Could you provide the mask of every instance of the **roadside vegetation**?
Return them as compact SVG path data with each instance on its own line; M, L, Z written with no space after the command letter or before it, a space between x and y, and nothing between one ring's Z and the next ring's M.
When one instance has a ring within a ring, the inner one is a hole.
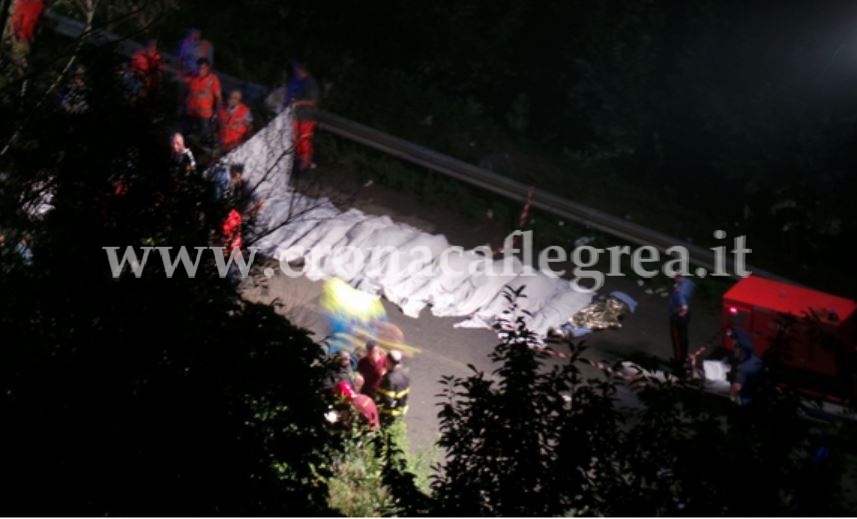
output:
M796 396L767 383L751 413L710 396L692 381L665 381L643 374L632 388L608 370L593 371L582 358L583 344L569 344L574 357L560 362L532 348L533 338L518 315L516 293L508 293L509 313L498 326L501 340L491 357L495 371L445 378L439 400L441 425L437 451L412 455L401 425L378 435L332 428L323 418L331 403L324 388L331 370L322 348L270 306L243 301L208 261L193 279L152 269L143 277L109 275L104 245L215 243L228 207L214 197L202 175L177 175L170 162L167 136L174 127L174 101L167 96L130 104L115 82L115 49L84 45L35 49L27 75L3 62L0 102L0 229L3 239L0 248L0 408L5 434L0 450L6 512L21 515L521 515L831 515L854 512L854 495L848 495L847 448L835 439L849 437L848 425L812 425L798 416ZM365 167L427 194L462 195L462 205L515 221L517 205L492 202L440 180L399 175L399 164L369 158ZM89 110L72 115L60 110L52 84L66 79L71 58L85 64L90 83ZM520 133L534 127L536 99L515 95L505 125ZM237 42L222 58L240 74L237 57L255 51ZM553 224L542 232L571 240L580 234ZM349 24L370 20L382 6L372 6ZM278 16L293 16L300 4L276 7ZM248 2L248 16L272 4ZM620 406L629 394L639 405ZM277 16L259 20L276 28ZM226 28L213 22L209 33ZM532 226L547 220L536 214ZM23 242L32 256L19 252Z

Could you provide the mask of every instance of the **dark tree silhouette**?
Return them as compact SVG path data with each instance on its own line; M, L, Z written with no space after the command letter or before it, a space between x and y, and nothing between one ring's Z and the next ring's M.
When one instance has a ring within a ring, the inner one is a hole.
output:
M505 322L500 323L504 339L491 356L498 366L492 375L479 372L464 378L447 377L442 395L440 444L447 453L433 484L433 498L439 514L473 516L617 515L622 516L705 515L835 514L844 512L837 479L842 471L815 461L809 423L799 418L795 396L769 385L762 387L752 409L734 408L726 400L703 392L696 382L659 378L641 370L630 386L618 374L629 370L622 363L598 372L582 360L583 345L572 346L573 356L563 364L530 347L533 339L513 303L520 294L508 293L512 307Z
M332 443L322 415L327 407L320 391L327 372L320 347L267 306L247 303L237 297L231 284L218 276L210 251L192 280L180 270L169 280L155 257L139 280L129 272L114 280L103 247L133 245L196 246L219 245L219 226L228 209L215 200L201 173L178 176L169 163L168 103L128 103L112 80L114 58L102 49L87 53L90 110L84 114L67 115L52 102L32 114L2 164L2 225L5 241L0 278L2 346L0 350L0 415L5 423L2 446L5 511L18 514L153 515L171 514L216 515L304 515L326 513L325 450ZM20 202L41 192L51 192L53 209L36 218ZM33 255L32 264L23 263L13 248L26 232Z

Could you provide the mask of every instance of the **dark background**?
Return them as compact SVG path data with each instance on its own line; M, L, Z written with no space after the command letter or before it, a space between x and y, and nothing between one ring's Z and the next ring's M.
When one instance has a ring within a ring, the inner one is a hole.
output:
M164 42L173 44L191 19L215 45L215 65L224 71L271 85L280 82L291 58L306 60L324 87L324 108L473 162L491 164L496 155L512 158L495 169L684 238L711 245L714 229L725 229L730 235L749 234L751 262L811 285L852 296L857 292L847 273L851 262L848 245L855 235L855 90L857 86L857 8L847 2L739 2L704 0L692 2L548 1L333 2L199 1L183 2L158 28Z

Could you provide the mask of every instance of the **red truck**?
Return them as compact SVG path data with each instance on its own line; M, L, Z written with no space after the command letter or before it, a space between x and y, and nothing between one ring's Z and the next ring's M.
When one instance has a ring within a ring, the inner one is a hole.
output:
M739 281L723 295L722 322L723 329L742 328L750 333L758 355L763 358L777 381L810 396L854 407L857 400L857 301L798 286L751 275ZM732 342L724 336L723 347L731 349Z

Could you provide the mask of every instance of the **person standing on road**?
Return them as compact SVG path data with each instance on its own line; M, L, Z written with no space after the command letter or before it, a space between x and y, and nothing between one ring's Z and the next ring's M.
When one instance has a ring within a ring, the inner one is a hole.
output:
M297 161L296 164L299 171L303 171L316 168L313 159L313 134L317 124L316 111L319 95L319 88L316 81L303 63L297 61L293 63L293 77L289 83L286 95L286 103L294 109L293 128L293 139Z
M734 401L743 407L751 404L764 369L762 360L757 356L749 334L743 330L733 330L729 334L733 341L735 360L735 367L731 377L730 395Z
M408 410L408 398L410 390L410 380L407 368L402 364L402 351L392 350L387 356L388 369L382 380L378 392L379 401L382 420L385 425L390 425L398 418L404 417Z
M683 365L687 359L689 349L688 328L690 317L690 304L696 285L689 279L677 273L674 278L674 284L669 301L670 336L673 348L674 358L677 362Z
M225 153L233 149L245 141L251 130L252 122L252 115L248 106L242 102L242 94L240 90L236 89L231 91L226 106L220 108L218 112L219 139L221 151Z
M188 131L197 134L205 145L213 144L215 109L222 104L221 82L219 78L211 69L210 62L205 58L200 58L198 62L199 68L197 74L189 78L187 82L186 122L188 127Z

